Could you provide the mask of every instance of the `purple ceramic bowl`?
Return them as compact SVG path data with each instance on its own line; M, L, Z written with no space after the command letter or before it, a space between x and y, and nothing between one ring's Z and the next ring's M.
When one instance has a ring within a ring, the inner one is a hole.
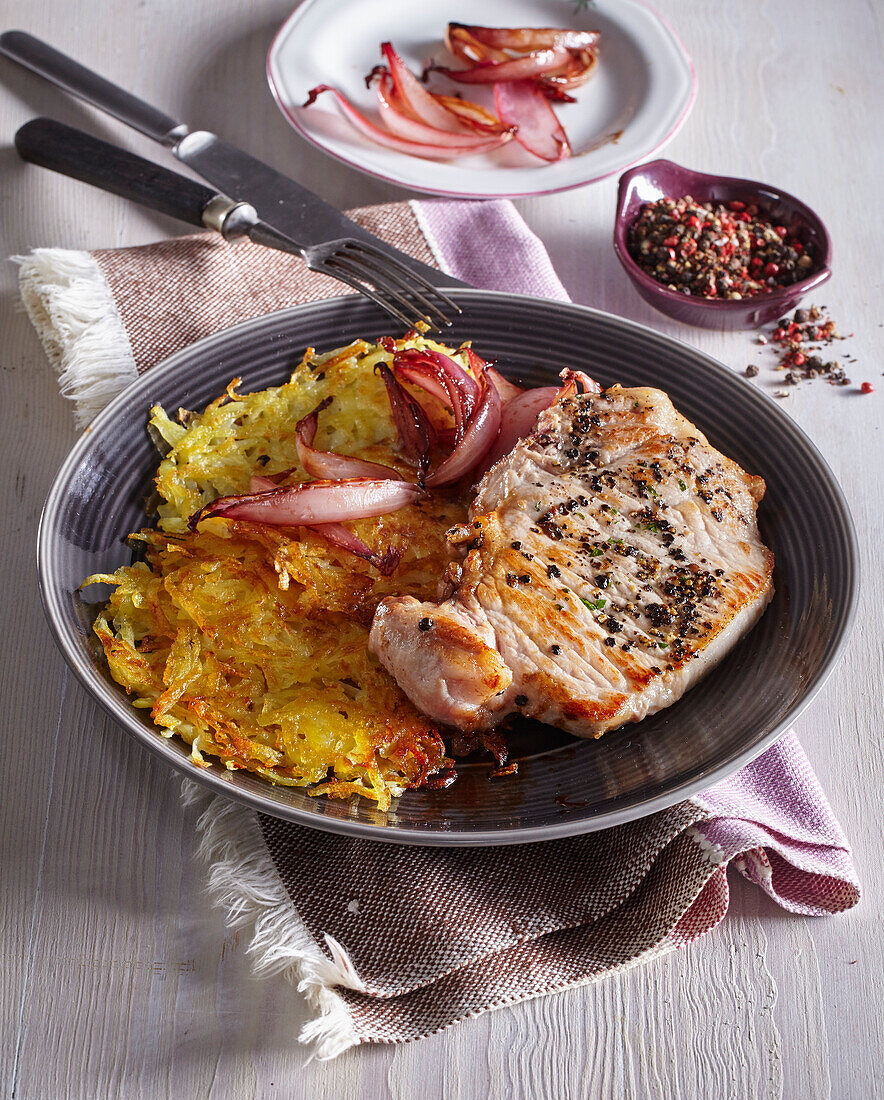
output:
M825 283L831 275L831 241L823 222L809 207L788 193L775 190L762 182L695 172L663 158L630 169L620 177L613 244L622 266L641 296L655 308L679 321L701 327L724 329L752 328L777 320L795 307L804 295ZM638 266L627 251L627 230L638 216L642 205L665 196L676 198L688 195L699 201L739 201L757 203L777 221L787 225L812 252L816 262L813 274L805 279L767 294L739 300L718 300L691 296L672 290L658 282Z

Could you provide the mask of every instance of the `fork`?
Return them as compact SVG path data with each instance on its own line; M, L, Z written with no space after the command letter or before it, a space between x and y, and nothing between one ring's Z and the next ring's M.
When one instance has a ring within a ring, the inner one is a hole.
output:
M302 256L309 269L327 275L359 292L410 329L419 323L437 331L451 324L453 314L462 310L446 293L406 265L367 241L347 237L316 245L303 245L262 220L250 203L238 201L112 144L50 118L37 118L23 125L15 135L16 149L24 160L90 184L186 222L219 232L226 240L246 235L255 243Z

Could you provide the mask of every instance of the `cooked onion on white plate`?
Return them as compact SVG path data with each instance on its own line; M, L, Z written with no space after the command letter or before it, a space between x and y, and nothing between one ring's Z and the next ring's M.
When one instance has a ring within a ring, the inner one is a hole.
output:
M268 79L278 105L295 130L325 152L363 172L418 191L455 197L517 197L578 187L620 171L662 147L673 136L689 113L697 85L691 61L673 30L639 0L599 0L586 10L553 12L539 0L485 0L470 12L471 27L453 22L463 12L396 0L380 5L370 0L306 0L287 20L273 42L267 58ZM556 22L566 34L550 33L548 42L538 40L536 30ZM497 66L505 67L514 79L500 84ZM365 79L380 62L385 67L368 86ZM433 65L425 85L414 78ZM391 42L396 58L379 46Z

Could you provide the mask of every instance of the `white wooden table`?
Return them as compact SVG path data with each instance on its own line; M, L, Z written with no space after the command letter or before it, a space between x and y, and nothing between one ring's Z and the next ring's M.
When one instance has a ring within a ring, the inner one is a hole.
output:
M656 0L695 58L701 88L692 116L667 155L696 168L764 178L801 196L824 216L834 238L836 275L820 296L844 331L855 331L852 379L876 384L874 397L814 383L794 392L782 405L813 437L845 487L863 544L863 603L849 652L799 727L802 741L853 844L866 895L858 910L829 920L788 916L734 874L731 912L717 931L688 949L585 989L498 1011L414 1045L352 1050L331 1064L309 1063L294 1038L305 1015L298 995L281 980L254 981L240 943L206 902L193 858L194 820L179 804L176 778L105 719L69 675L43 621L34 572L34 543L40 507L55 470L76 437L71 416L25 317L15 309L15 269L2 265L3 579L0 889L0 1078L4 1095L25 1098L131 1097L458 1098L708 1097L869 1098L882 1095L881 856L882 488L881 227L879 114L882 102L880 7L857 0L746 0L728 5L701 0ZM291 0L110 0L4 0L3 23L38 34L191 123L214 129L346 208L402 195L326 159L293 136L273 106L262 75L264 53ZM15 128L32 115L47 113L158 157L158 150L7 63L0 65L0 209L3 255L45 244L81 248L143 243L181 232L177 224L19 162L10 144ZM636 298L615 260L609 242L615 180L569 193L521 202L520 211L545 242L573 299L652 324L740 369L762 357L747 333L719 334L672 325ZM566 22L571 5L550 2L550 22ZM441 21L458 12L439 4Z

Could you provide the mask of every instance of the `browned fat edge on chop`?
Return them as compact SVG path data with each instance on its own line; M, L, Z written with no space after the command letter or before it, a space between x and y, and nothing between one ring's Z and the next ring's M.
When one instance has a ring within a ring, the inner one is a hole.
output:
M761 540L755 516L765 483L716 450L659 389L613 387L603 393L566 397L541 414L534 432L491 468L479 484L468 524L448 532L453 559L443 580L438 604L407 597L383 599L375 614L369 646L419 709L436 721L467 730L490 729L515 711L589 738L673 704L755 625L773 594L773 556Z

